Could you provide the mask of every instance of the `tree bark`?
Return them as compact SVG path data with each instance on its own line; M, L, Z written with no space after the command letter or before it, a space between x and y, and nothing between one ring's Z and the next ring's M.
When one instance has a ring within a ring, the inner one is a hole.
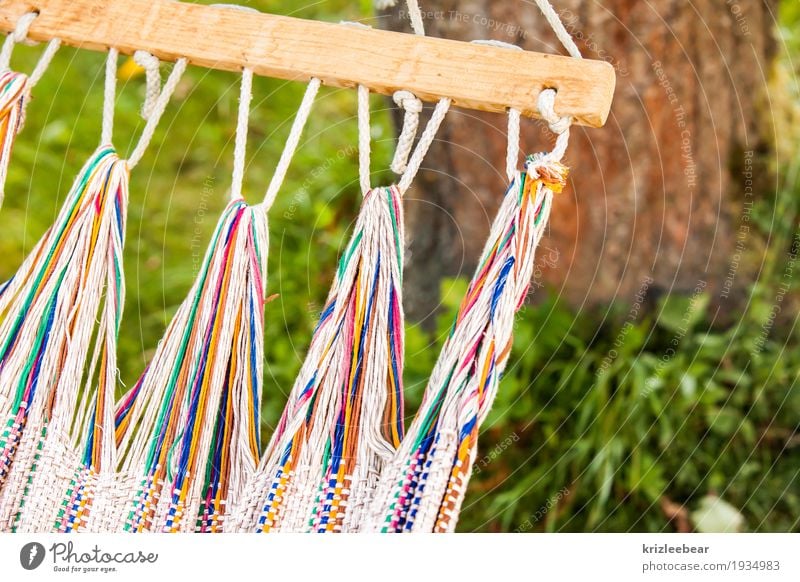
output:
M646 280L651 291L689 292L702 282L719 297L734 296L747 277L736 256L740 227L753 198L747 196L744 169L759 175L759 156L767 147L757 116L773 50L772 27L777 0L656 0L559 0L554 4L585 57L607 59L617 69L618 81L613 111L604 129L574 128L566 162L572 169L570 187L555 200L549 233L540 248L536 285L548 284L575 306L601 305L616 299L630 301ZM449 115L406 204L409 239L409 264L406 270L407 310L411 317L422 321L437 309L441 278L472 272L505 188L506 123L503 116L456 110ZM563 52L534 3L515 0L426 0L423 5L427 35L465 40L494 38L542 52ZM523 121L524 152L548 150L553 139L541 122ZM383 27L411 31L404 2L380 15Z

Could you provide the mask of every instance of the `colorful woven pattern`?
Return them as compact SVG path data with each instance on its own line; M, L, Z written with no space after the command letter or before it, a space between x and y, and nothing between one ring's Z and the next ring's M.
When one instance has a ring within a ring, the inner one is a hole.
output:
M56 524L56 530L65 531L85 527L97 477L115 471L115 450L113 438L113 405L116 382L116 342L123 302L122 252L128 194L128 168L110 146L102 146L86 163L72 188L53 227L43 237L15 275L0 291L0 398L5 425L0 436L0 528L34 531Z
M4 187L13 144L16 136L21 126L24 116L24 105L28 80L27 75L6 70L0 73L0 207L2 206L4 195Z
M514 315L526 298L534 266L534 253L549 217L553 191L561 191L566 177L566 167L554 162L543 164L530 159L528 173L519 174L509 187L484 250L481 262L460 307L456 320L432 374L420 409L397 455L382 475L371 511L368 530L388 532L414 531L441 532L454 529L475 456L479 427L490 409L511 348Z
M304 362L247 502L243 528L258 531L357 531L382 467L393 455L403 436L402 382L403 346L402 282L403 228L399 189L392 187L373 189L367 193L351 239L340 261L337 273Z
M259 453L259 410L262 387L263 357L263 318L267 244L267 219L261 206L250 207L241 199L230 202L219 222L194 287L174 317L149 366L130 393L124 397L117 411L117 436L123 458L122 472L135 478L134 499L128 502L122 519L124 531L221 531L232 504L243 489L244 479L255 470Z

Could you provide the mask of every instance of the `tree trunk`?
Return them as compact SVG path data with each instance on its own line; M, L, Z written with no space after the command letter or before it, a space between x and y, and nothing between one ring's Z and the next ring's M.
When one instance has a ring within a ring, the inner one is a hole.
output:
M554 202L550 231L540 248L536 285L549 284L576 307L631 299L646 280L651 291L690 291L702 282L720 298L732 297L746 277L737 253L755 190L746 188L744 170L759 174L758 160L766 145L756 116L773 51L772 26L777 0L660 0L651 3L632 0L558 0L554 4L585 57L607 59L617 69L617 90L610 120L604 129L574 128L566 162L572 169L570 185ZM421 321L436 310L442 276L471 274L504 191L506 132L504 116L456 110L449 115L406 204L410 249L406 284L409 316ZM534 3L514 0L424 0L427 35L466 40L491 38L517 44L528 50L564 53ZM552 139L542 122L524 121L522 129L525 153L549 149ZM410 31L405 4L401 0L395 8L381 14L383 27Z

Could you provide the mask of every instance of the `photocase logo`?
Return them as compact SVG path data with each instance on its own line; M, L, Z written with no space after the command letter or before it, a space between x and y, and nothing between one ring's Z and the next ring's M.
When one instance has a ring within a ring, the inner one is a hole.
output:
M33 570L40 566L45 558L46 552L44 546L37 542L30 542L23 546L20 552L20 563L25 570Z

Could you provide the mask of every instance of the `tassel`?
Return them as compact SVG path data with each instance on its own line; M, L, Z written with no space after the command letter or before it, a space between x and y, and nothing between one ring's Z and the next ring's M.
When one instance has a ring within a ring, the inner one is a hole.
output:
M128 168L110 146L103 146L94 153L78 176L57 219L16 274L0 291L0 409L5 427L0 435L0 530L67 531L86 529L99 483L109 483L109 476L116 468L113 435L113 404L116 381L116 342L123 301L122 252L128 194Z
M492 404L511 349L514 316L526 298L534 267L534 252L544 232L552 202L552 191L561 191L566 179L566 167L538 157L529 159L527 173L518 174L510 186L494 223L479 266L459 309L456 320L433 371L420 408L398 453L382 474L369 517L368 531L397 532L446 532L454 530L476 453L478 431Z
M117 437L123 457L122 473L135 480L133 501L127 503L121 519L124 531L185 531L222 532L231 505L239 499L246 478L255 471L259 453L259 413L262 389L263 353L263 326L267 241L266 214L261 206L250 207L241 199L231 202L219 222L195 285L169 326L149 366L131 392L122 399L116 414Z
M367 193L352 238L340 261L336 276L304 362L256 480L245 525L258 531L305 531L324 532L357 531L383 464L392 457L402 438L403 424L402 388L403 342L402 286L403 228L399 189L392 187L373 189Z
M14 141L22 125L24 118L24 109L26 98L26 89L28 82L28 76L5 69L0 75L0 208L3 202L5 182Z

